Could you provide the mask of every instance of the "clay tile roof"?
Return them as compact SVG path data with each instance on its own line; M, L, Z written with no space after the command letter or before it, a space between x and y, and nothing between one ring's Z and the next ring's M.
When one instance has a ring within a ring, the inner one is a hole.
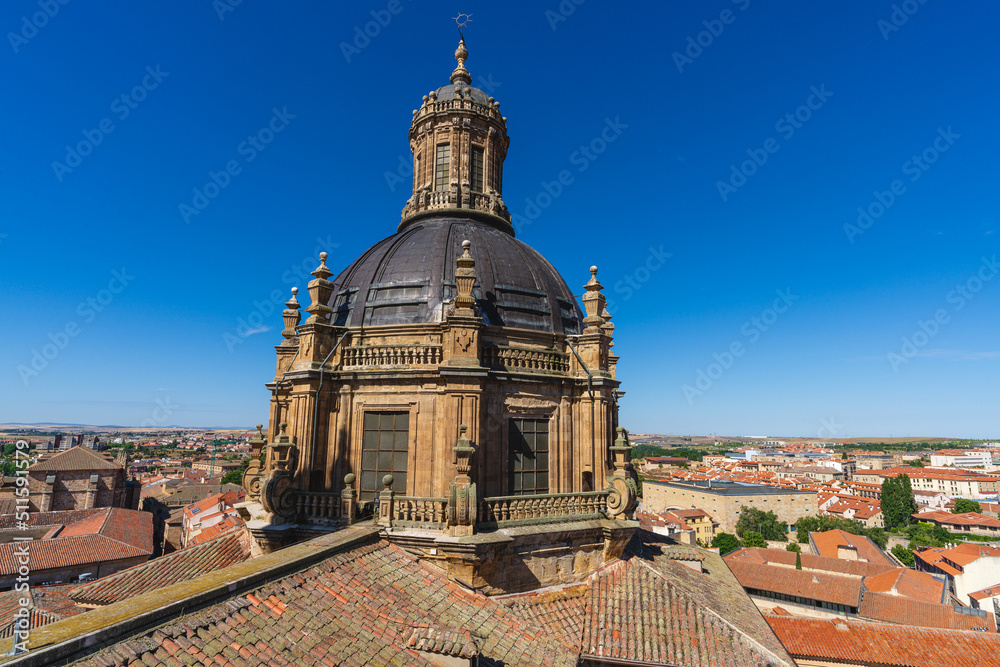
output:
M101 509L42 513L31 513L27 522L29 526L60 525L65 526L54 537L28 542L29 566L33 571L38 571L99 563L105 561L151 556L153 552L153 515L146 512L116 508L99 508ZM9 575L17 571L18 566L15 550L20 547L15 543L0 544L0 574ZM11 528L10 517L0 517L0 528Z
M304 570L175 619L158 628L142 631L89 655L76 664L89 667L116 665L164 665L211 664L272 667L279 665L407 665L434 667L409 644L417 628L427 628L424 645L449 655L446 639L452 637L460 644L459 655L477 650L482 662L513 667L576 667L578 654L548 634L537 623L519 615L496 600L465 589L435 568L418 562L401 549L376 538L335 554Z
M857 607L861 596L862 584L861 579L822 572L782 568L728 559L727 563L743 588L762 590L852 607Z
M870 576L864 579L865 588L872 592L893 594L920 601L935 603L940 603L945 599L946 587L944 581L935 578L930 574L905 568L899 568L880 575Z
M836 662L874 664L896 667L967 667L972 664L981 667L1000 667L1000 635L980 632L961 632L839 619L831 621L779 616L768 616L767 621L794 658Z
M83 609L78 608L68 596L70 586L31 586L29 604L31 629L82 613ZM15 615L21 608L21 600L28 598L27 593L12 590L0 592L0 638L13 636Z
M1000 596L1000 584L999 584L977 591L969 593L969 597L977 600L981 600L997 596Z
M69 595L74 601L89 604L105 605L122 600L171 584L189 580L202 574L224 568L250 558L250 544L245 531L235 531L199 545L181 550L105 577L89 584L74 588Z
M189 546L199 545L214 539L243 525L242 521L238 516L226 515L220 522L202 530L196 535L190 539Z
M478 645L469 631L459 628L441 628L422 624L412 628L405 643L407 647L420 651L440 654L455 657L471 659L479 655Z
M34 464L28 468L32 471L68 471L91 470L105 470L124 469L121 465L109 460L93 450L86 447L77 446L50 456L44 455Z
M583 633L588 596L588 584L579 584L559 589L533 592L501 598L502 602L521 616L537 623L556 636L568 647L578 651Z
M888 563L858 561L801 553L801 563L804 570L815 570L852 576L857 578L876 575L897 569L897 565ZM786 568L794 568L796 561L796 554L782 549L744 548L728 554L725 558L726 563L731 565L733 561L763 564L769 564Z
M895 568L895 563L866 536L855 535L839 529L810 533L809 537L820 556L838 558L838 547L843 546L854 547L858 554L858 558L873 563L884 564Z
M983 616L970 613L960 613L951 605L926 602L886 594L865 591L857 614L865 618L899 624L960 630L970 630L996 632L995 620L992 614L987 613Z

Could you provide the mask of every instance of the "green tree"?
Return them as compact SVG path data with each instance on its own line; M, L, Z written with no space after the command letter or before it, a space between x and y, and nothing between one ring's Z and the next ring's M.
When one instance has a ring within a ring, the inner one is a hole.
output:
M796 561L795 566L796 570L802 570L801 553L802 552L798 551L796 553Z
M907 567L913 567L915 563L914 553L909 549L897 543L891 550L894 556Z
M787 524L781 522L773 511L764 512L763 510L741 506L739 519L736 525L736 532L739 537L744 538L746 532L751 531L758 533L766 540L774 540L787 541Z
M895 477L883 479L882 490L881 507L886 526L891 529L911 525L914 521L912 515L918 511L908 476L901 473Z
M755 531L749 530L743 534L743 544L747 547L768 547L767 541L761 534Z
M786 546L786 551L794 552L799 553L801 552L801 548L797 542L789 542Z
M718 548L723 555L739 549L741 545L739 539L734 535L723 532L715 535L712 540L711 545L714 548Z
M245 469L240 469L238 470L230 470L222 476L221 483L224 484L242 484L242 477Z
M957 514L971 512L981 513L982 509L980 503L968 499L960 498L955 500L955 506L952 510L952 512Z

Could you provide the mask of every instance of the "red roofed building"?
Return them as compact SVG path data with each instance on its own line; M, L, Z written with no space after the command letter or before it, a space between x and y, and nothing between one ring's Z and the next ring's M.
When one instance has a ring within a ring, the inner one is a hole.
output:
M0 588L8 589L13 587L26 552L29 584L62 583L99 578L146 561L153 553L153 528L152 515L146 512L116 508L28 514L27 531L18 526L11 515L0 517L0 575ZM23 537L30 537L32 541L13 541Z
M974 512L955 514L945 511L929 511L911 515L918 520L941 526L952 532L962 532L977 535L1000 537L1000 520Z
M786 616L769 615L765 618L799 666L810 667L832 664L861 667L976 667L1000 667L1000 635L980 632L964 632L838 619L834 620L817 620Z
M857 560L897 567L896 562L891 559L868 537L854 534L838 529L820 532L810 532L809 537L809 542L814 552L820 556L850 560Z
M217 494L185 507L184 511L182 541L184 547L197 543L196 538L204 530L212 527L228 518L242 523L234 506L246 499L244 490L238 490ZM215 531L210 535L217 536L221 532ZM230 522L231 526L239 525Z
M973 543L964 543L950 549L932 548L915 553L915 561L916 569L934 574L942 574L948 577L951 590L962 603L972 605L971 593L985 589L1000 583L1000 549Z
M981 609L993 613L995 618L1000 612L1000 583L986 588L982 590L973 592L969 594L971 606L976 609Z

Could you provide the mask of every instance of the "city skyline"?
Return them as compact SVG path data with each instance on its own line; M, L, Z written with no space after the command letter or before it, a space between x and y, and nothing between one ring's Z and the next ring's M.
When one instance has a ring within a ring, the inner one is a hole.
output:
M706 7L654 7L642 19L586 3L567 13L555 2L501 10L473 2L466 34L473 83L500 101L512 135L503 188L518 237L550 259L578 296L596 263L614 319L623 424L636 433L760 433L827 438L904 436L997 437L999 387L997 215L988 193L995 191L997 139L993 118L996 51L982 13L927 4L897 15L893 4L771 9L743 0ZM3 79L9 90L34 91L12 107L8 159L0 239L4 286L0 306L9 317L0 337L5 354L2 421L243 427L265 421L282 305L296 286L306 307L305 286L323 250L335 275L374 242L393 233L410 190L406 127L430 80L445 83L454 63L454 8L399 3L297 10L234 5L149 10L63 6L34 32L25 26L38 7L28 2L4 7L0 21L13 34ZM927 46L961 31L943 50Z

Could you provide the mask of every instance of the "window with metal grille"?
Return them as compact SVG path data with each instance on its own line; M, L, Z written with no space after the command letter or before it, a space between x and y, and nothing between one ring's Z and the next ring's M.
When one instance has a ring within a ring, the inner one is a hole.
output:
M373 500L383 488L382 477L392 473L394 480L392 489L398 494L405 496L407 489L408 438L409 412L364 412L360 490L359 498L362 502Z
M479 147L474 146L471 151L470 180L472 192L483 192L484 162L484 149Z
M509 426L509 493L516 495L545 494L549 492L549 466L548 419L511 419Z
M450 151L450 144L441 144L436 146L435 179L435 184L434 189L437 191L443 191L448 189L449 185Z

